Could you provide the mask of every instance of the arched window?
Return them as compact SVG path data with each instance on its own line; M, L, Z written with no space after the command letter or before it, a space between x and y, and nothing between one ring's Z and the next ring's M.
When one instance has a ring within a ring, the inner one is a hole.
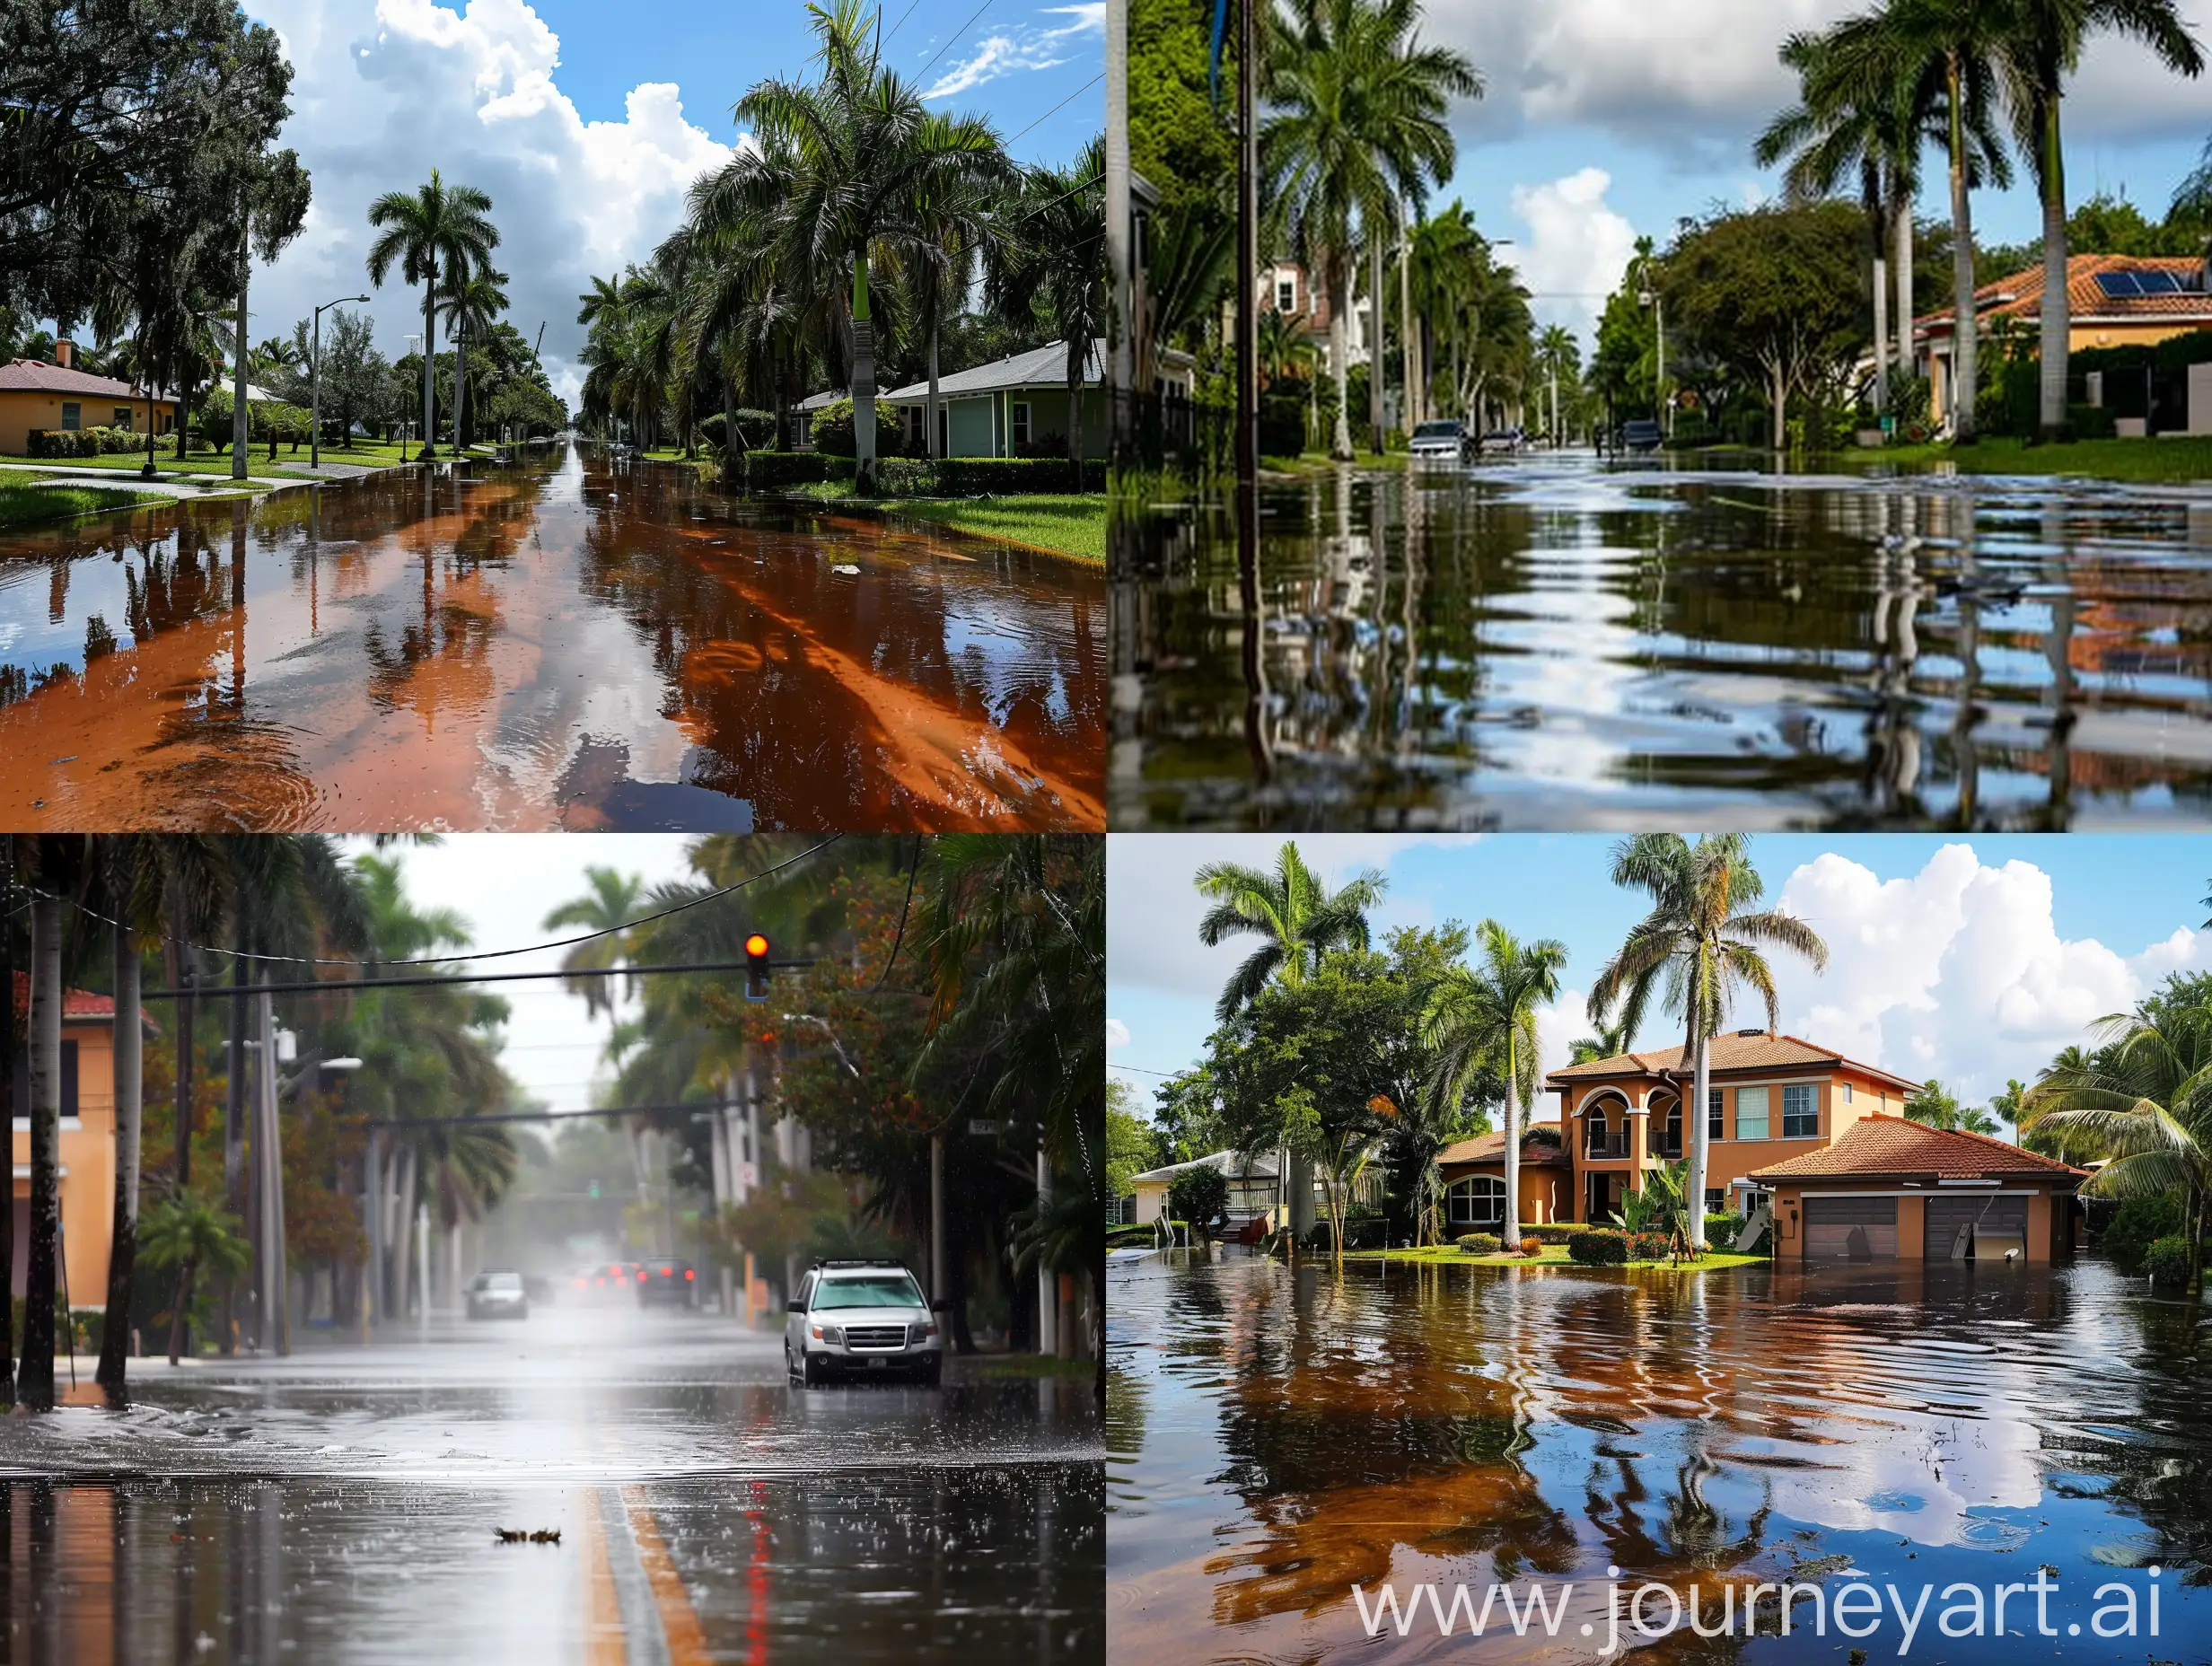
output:
M1585 1127L1585 1155L1593 1158L1619 1157L1625 1154L1627 1148L1625 1124L1626 1107L1609 1096L1585 1107L1584 1113ZM1609 1118L1618 1106L1624 1118L1621 1129L1616 1133Z
M1671 1160L1683 1155L1683 1132L1680 1102L1663 1102L1654 1107L1652 1114L1654 1127L1654 1154Z
M1446 1191L1447 1222L1453 1227L1472 1229L1502 1225L1504 1217L1505 1186L1501 1179L1478 1174L1453 1183Z

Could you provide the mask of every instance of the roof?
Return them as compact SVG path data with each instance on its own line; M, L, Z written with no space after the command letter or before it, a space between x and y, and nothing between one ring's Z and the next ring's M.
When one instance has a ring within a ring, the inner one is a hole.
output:
M1827 1146L1751 1172L1751 1177L1765 1182L1799 1179L1854 1178L1975 1179L2008 1176L2079 1179L2086 1177L2083 1170L1985 1136L1938 1128L1897 1117L1875 1115L1856 1122Z
M1054 341L1034 349L939 378L939 398L968 396L1029 387L1066 387L1067 348L1063 341ZM1102 337L1093 340L1084 372L1085 385L1102 383L1105 342ZM926 398L929 386L925 380L881 397L893 400L916 400Z
M72 988L65 990L63 1011L65 1022L113 1022L114 1006L111 995ZM13 974L15 1009L19 1013L27 1013L30 1000L30 973L18 969Z
M1792 1036L1764 1031L1734 1031L1711 1039L1708 1067L1714 1073L1844 1065L1908 1091L1917 1090L1922 1083L1847 1057L1835 1051ZM1691 1074L1691 1065L1685 1062L1686 1048L1678 1045L1663 1049L1628 1053L1565 1066L1549 1074L1547 1083L1555 1085L1597 1079Z
M1274 1178L1277 1171L1275 1159L1271 1155L1257 1154L1240 1160L1236 1153L1223 1151L1195 1159L1139 1173L1132 1177L1132 1182L1172 1180L1176 1176L1204 1167L1212 1167L1233 1178Z
M1541 1166L1571 1166L1572 1160L1561 1144L1559 1125L1557 1121L1532 1122L1523 1134L1521 1155L1523 1163ZM1437 1153L1438 1165L1502 1163L1505 1156L1505 1136L1503 1130L1493 1131L1454 1143Z
M27 391L143 401L147 396L145 390L122 381L63 366L46 361L17 358L0 367L0 392ZM156 392L156 400L166 400L171 396Z
M2201 257L2162 257L2077 254L2068 259L2067 285L2069 311L2075 320L2212 320L2212 296L2206 288L2207 262ZM2044 284L2044 268L2041 264L1979 286L1975 292L1978 319L2040 317ZM2190 286L2176 293L2112 295L2099 280L2102 274L2164 274ZM1949 329L1953 310L1946 306L1915 320L1918 326Z
M798 402L794 409L804 412L822 409L832 404L851 397L849 389L834 389L823 390L809 396ZM876 397L881 399L884 395L879 390Z

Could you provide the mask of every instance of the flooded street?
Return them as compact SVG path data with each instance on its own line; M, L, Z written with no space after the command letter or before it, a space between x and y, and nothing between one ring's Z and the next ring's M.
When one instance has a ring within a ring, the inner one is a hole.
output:
M786 1387L777 1337L704 1316L551 1311L516 1326L434 1322L426 1340L320 1344L286 1361L133 1362L134 1404L110 1411L88 1390L56 1414L0 1424L0 1565L5 1565L4 1659L48 1663L491 1661L661 1662L905 1660L934 1648L1005 1662L1097 1662L1104 1641L1098 1425L1087 1379L972 1379L952 1363L944 1389ZM499 1530L558 1534L558 1541L499 1543Z
M1103 583L1096 569L987 542L888 530L871 521L748 504L705 487L689 470L558 447L512 466L390 473L242 504L180 504L0 539L0 815L12 829L1093 829L1102 827Z
M1244 617L1233 525L1218 507L1156 510L1119 538L1132 557L1114 583L1115 717L1110 811L1115 827L1629 829L1658 824L1723 829L1850 827L2039 829L2212 825L2212 493L2041 478L1815 477L1682 471L1564 456L1374 476L1352 472L1265 489L1256 616Z
M1109 1599L1117 1666L1206 1661L1593 1661L1605 1637L1602 1591L1616 1567L1624 1595L1640 1582L1799 1581L1835 1592L1867 1582L1904 1591L2055 1579L2041 1633L2030 1599L2014 1598L2006 1627L1938 1635L1948 1593L1931 1600L1909 1658L1957 1662L2202 1661L2212 1648L2212 1398L2199 1311L2089 1259L2050 1272L2002 1267L1627 1271L1349 1265L1342 1282L1312 1260L1295 1268L1233 1250L1117 1254L1110 1267L1113 1387L1108 1421ZM1558 1640L1516 1635L1495 1611L1481 1641L1440 1639L1435 1619L1370 1640L1351 1591L1467 1585L1476 1606L1493 1580L1576 1584ZM1759 1634L1706 1640L1656 1618L1637 1660L1784 1662L1898 1659L1901 1628L1807 1635L1808 1599L1788 1639L1767 1611ZM2139 1624L2132 1639L2097 1632L2098 1586L2117 1580L2133 1586ZM2157 1638L2145 1631L2151 1587L2161 1600Z

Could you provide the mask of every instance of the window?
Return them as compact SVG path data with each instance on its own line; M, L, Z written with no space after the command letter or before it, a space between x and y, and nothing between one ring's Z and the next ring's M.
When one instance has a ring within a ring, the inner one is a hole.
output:
M1446 1191L1447 1220L1454 1227L1477 1228L1501 1225L1504 1219L1505 1188L1502 1179L1488 1176L1474 1176L1453 1183Z
M113 408L111 415L111 426L128 432L133 428L133 414L131 408Z
M68 432L79 431L82 426L82 408L78 402L64 401L61 407L61 422L63 430Z
M1768 1089L1764 1087L1746 1087L1736 1090L1736 1138L1740 1141L1766 1139L1769 1136Z
M1010 432L1012 445L1018 447L1028 444L1031 438L1031 405L1026 402L1014 402L1010 408Z
M1818 1136L1818 1116L1816 1093L1813 1083L1786 1085L1782 1091L1783 1110L1783 1136L1786 1138L1811 1138Z
M1838 1083L1837 1087L1841 1101L1846 1104L1852 1102L1853 1095L1852 1084L1846 1081Z
M1295 279L1290 276L1278 276L1277 283L1276 309L1286 315L1295 311Z
M1707 1188L1704 1194L1707 1214L1728 1213L1727 1195L1724 1188Z
M940 401L937 411L937 455L941 457L950 457L949 434L949 404Z
M1708 1141L1724 1140L1724 1089L1717 1087L1708 1088L1707 1114Z

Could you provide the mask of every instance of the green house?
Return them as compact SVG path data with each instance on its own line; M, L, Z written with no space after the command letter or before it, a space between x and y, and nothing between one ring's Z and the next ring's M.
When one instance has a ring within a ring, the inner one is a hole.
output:
M939 455L956 457L1064 455L1070 425L1066 344L1055 343L939 378ZM1104 340L1092 342L1081 394L1084 455L1102 458L1108 450L1108 416L1103 381ZM926 381L884 393L882 401L896 410L910 452L923 455L928 386Z

